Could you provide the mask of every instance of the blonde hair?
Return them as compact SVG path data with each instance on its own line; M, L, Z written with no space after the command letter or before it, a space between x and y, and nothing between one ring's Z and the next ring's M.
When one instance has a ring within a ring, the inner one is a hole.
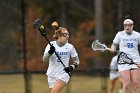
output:
M62 31L67 30L67 29L63 27L59 27L59 28L55 30L55 32L53 36L54 39L57 40L59 36L63 35L62 34Z

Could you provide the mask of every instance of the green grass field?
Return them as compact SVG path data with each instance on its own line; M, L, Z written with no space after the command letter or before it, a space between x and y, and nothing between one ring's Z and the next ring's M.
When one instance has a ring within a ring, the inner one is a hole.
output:
M63 89L62 93L105 93L107 92L103 92L103 89L107 88L109 82L107 79L107 83L103 81L106 79L100 77L90 76L76 75L78 76L74 75L73 75L69 84ZM0 75L0 93L25 93L25 90L24 79L23 75L19 74L13 74L15 75L9 74L11 75ZM47 81L47 76L44 74L33 74L31 77L30 83L30 87L31 93L50 93L48 88ZM117 92L119 88L119 82L118 80L114 93L119 93ZM102 89L101 84L105 83L106 83L104 87Z

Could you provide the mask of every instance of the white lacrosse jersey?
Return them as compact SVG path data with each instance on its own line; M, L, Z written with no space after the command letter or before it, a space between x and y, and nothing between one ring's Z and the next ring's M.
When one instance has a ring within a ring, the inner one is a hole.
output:
M110 71L109 76L110 80L112 80L119 77L118 67L117 60L118 56L114 56L111 61L110 66Z
M140 58L138 48L139 43L140 45L140 33L137 32L133 30L131 35L128 35L125 31L121 31L117 33L113 41L113 43L115 43L119 44L119 47L120 51L125 52L123 53L129 54L131 58L132 58L135 63L140 63Z
M71 57L76 57L78 55L75 49L72 44L68 43L66 43L63 47L59 47L56 43L56 41L51 41L53 42L49 42L55 47L56 50L55 50L57 54L65 66L66 67L70 66L69 65L70 56ZM54 52L49 59L49 66L48 67L46 75L47 73L47 75L52 77L56 77L63 74L63 73L67 73L63 70L64 68L64 66L63 66L58 58ZM44 55L46 52L47 54L50 49L50 45L48 44L45 50Z
M111 61L110 65L110 69L114 71L115 69L117 71L118 70L118 66L117 61L118 56L114 56Z

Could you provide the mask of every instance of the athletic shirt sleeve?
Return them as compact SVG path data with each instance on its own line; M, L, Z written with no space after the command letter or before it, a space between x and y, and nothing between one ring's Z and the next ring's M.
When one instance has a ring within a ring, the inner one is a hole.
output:
M115 37L113 41L113 43L115 43L119 44L120 42L120 32L118 32Z
M49 49L50 49L50 45L47 45L45 49L44 54L48 53Z
M139 37L138 35L139 39L138 37L138 43L140 46L140 33L138 32Z
M70 46L72 46L71 49L70 53L71 57L76 57L78 55L73 45Z

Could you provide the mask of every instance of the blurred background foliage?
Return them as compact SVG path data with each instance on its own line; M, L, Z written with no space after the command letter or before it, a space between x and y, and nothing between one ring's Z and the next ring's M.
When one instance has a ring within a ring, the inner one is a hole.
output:
M27 69L30 71L42 70L46 70L48 64L43 64L42 59L43 53L47 43L43 37L38 32L33 29L33 22L37 19L41 19L45 26L50 27L53 21L58 21L59 25L67 28L70 33L70 41L75 47L79 55L81 63L77 70L83 70L87 71L95 68L99 69L108 68L112 55L108 52L105 53L95 52L91 49L91 43L97 39L95 32L96 25L95 18L95 0L25 0L25 17L21 12L22 7L21 6L21 0L1 0L0 7L0 50L0 71L7 70L15 70L22 71L24 68L23 49L23 45L22 26L22 22L21 18L24 16L25 20L26 41L27 59ZM125 16L129 14L134 21L135 26L135 30L139 31L140 27L140 20L139 22L140 14L139 10L140 0L102 0L102 9L103 13L102 18L103 31L102 32L103 36L101 41L109 46L109 48L115 35L119 30L123 30L123 26L122 23L125 18ZM54 32L48 31L47 37L52 41L52 36Z

